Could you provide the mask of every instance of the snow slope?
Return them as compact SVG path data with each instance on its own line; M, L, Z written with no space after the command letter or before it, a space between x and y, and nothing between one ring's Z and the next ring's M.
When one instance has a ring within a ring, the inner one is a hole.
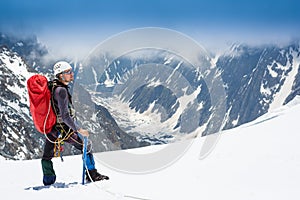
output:
M157 172L140 174L121 173L110 168L97 159L102 157L97 155L96 164L99 171L110 176L110 180L81 186L81 156L68 156L63 163L58 159L53 159L57 175L57 184L48 188L42 186L40 160L20 161L10 161L0 158L0 181L1 195L13 199L35 199L52 200L57 198L78 199L151 199L155 200L178 199L199 199L212 200L216 199L247 200L283 199L296 200L300 199L300 147L299 143L300 139L299 129L300 99L296 98L291 103L263 116L252 122L236 128L223 132L217 144L211 153L203 159L199 159L200 150L206 137L196 138L185 154L175 163ZM129 151L140 153L144 151L155 150L163 146L152 146ZM121 152L116 151L102 153L114 156Z

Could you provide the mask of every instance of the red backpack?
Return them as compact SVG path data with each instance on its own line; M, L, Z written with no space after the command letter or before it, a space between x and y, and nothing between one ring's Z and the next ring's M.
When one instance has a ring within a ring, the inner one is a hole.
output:
M56 121L56 116L51 105L51 92L48 87L48 81L46 77L42 75L34 75L28 79L27 83L27 87L29 96L30 106L30 110L33 120L34 124L36 128L40 133L45 134L49 133L52 129L53 125L55 125Z

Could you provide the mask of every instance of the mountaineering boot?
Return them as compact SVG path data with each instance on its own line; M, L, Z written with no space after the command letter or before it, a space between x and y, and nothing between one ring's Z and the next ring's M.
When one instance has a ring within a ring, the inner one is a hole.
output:
M100 175L102 174L98 173L96 169L91 169L93 170L88 170L86 173L86 178L87 182L92 182L104 180L109 180L109 177L105 175Z
M109 177L105 175L100 175L102 174L98 173L95 167L95 163L94 158L92 154L93 153L88 153L86 159L86 164L85 162L87 169L86 174L86 178L87 182L92 182L104 180L109 180Z

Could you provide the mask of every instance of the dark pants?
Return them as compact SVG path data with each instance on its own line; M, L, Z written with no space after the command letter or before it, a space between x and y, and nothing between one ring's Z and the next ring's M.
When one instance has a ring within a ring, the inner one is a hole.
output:
M48 138L45 142L44 151L42 159L47 160L51 160L54 156L54 150L55 144L53 143L52 142L54 142L57 140L58 136L58 132L53 131L46 135ZM83 142L81 138L78 133L74 133L70 135L70 137L66 140L63 141L67 143L68 143L74 146L74 147L82 152L83 148ZM90 152L90 148L88 144L88 152ZM53 141L51 142L49 141Z
M42 162L43 176L44 174L43 181L44 185L49 185L54 183L56 179L56 177L55 172L53 168L53 164L51 160L54 156L54 152L55 144L52 142L56 142L56 141L58 137L58 132L54 131L53 131L49 133L45 136L49 139L46 139L44 147L44 151L41 164ZM73 133L67 139L63 141L72 145L77 149L83 152L83 142L80 135L77 133ZM87 152L86 163L88 170L92 170L95 169L95 164L93 156L91 152L91 149L89 144L87 147Z

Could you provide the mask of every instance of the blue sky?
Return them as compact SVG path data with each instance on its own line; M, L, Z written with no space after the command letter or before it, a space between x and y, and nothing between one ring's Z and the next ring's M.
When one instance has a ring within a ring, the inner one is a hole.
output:
M3 33L7 31L20 34L34 33L38 35L39 39L48 46L54 49L60 46L60 50L72 53L70 49L81 54L87 51L102 41L120 32L135 28L148 27L160 27L172 29L183 33L193 38L206 48L217 51L235 42L257 43L279 41L285 41L291 38L299 37L300 29L300 0L294 0L181 0L69 0L1 0L0 3L1 10L0 15L0 29Z

